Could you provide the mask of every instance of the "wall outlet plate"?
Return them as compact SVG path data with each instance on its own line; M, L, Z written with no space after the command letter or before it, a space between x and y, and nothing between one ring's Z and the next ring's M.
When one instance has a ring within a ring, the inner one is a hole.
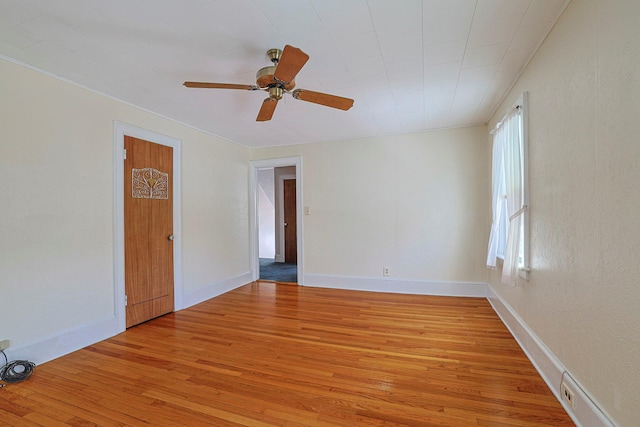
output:
M575 394L571 388L564 382L562 382L561 385L561 399L568 403L571 408L575 409Z
M0 343L0 350L2 350L2 351L10 347L10 340L1 340Z

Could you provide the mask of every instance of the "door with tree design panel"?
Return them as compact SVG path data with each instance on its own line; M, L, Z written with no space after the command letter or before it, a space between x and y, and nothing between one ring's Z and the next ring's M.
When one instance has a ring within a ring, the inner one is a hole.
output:
M125 136L124 144L126 152L124 175L125 291L127 304L126 309L126 327L130 327L170 312L174 311L174 270L173 247L173 148L132 137Z

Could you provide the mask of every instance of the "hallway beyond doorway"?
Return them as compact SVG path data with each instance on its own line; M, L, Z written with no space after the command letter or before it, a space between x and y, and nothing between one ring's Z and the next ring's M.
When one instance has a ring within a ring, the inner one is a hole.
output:
M276 262L273 258L260 258L259 275L259 280L270 280L280 282L297 283L297 264Z

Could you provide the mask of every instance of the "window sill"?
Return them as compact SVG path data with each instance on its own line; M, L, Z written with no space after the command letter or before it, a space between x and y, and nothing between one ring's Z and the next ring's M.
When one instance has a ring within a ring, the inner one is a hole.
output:
M528 281L530 276L531 268L527 267L519 267L518 269L518 273L519 277L523 279ZM504 263L504 255L498 254L496 257L499 263L503 265Z

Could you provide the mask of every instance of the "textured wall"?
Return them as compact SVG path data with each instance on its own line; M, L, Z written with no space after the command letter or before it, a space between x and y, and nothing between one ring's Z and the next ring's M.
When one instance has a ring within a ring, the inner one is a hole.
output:
M640 288L638 284L638 257L640 253L640 119L640 34L638 27L640 4L637 0L578 0L571 3L492 121L491 127L522 91L528 91L530 99L530 130L531 241L532 271L530 282L512 288L500 284L497 272L491 275L491 285L518 313L612 418L622 426L635 426L640 418Z
M2 236L0 251L0 339L11 339L13 347L34 343L114 316L114 179L113 172L114 120L123 122L182 140L182 221L183 284L185 291L191 291L249 271L248 192L249 150L214 137L0 59L0 232Z
M256 150L253 157L257 159L301 155L303 160L304 206L310 207L311 215L304 216L305 274L381 278L383 265L391 268L390 278L412 280L486 282L487 274L484 264L489 217L489 163L486 143L486 127L478 127L324 143Z
M248 206L249 178L249 150L243 147L194 130L183 131L182 162L182 221L183 243L183 286L185 292L195 291L250 271Z

